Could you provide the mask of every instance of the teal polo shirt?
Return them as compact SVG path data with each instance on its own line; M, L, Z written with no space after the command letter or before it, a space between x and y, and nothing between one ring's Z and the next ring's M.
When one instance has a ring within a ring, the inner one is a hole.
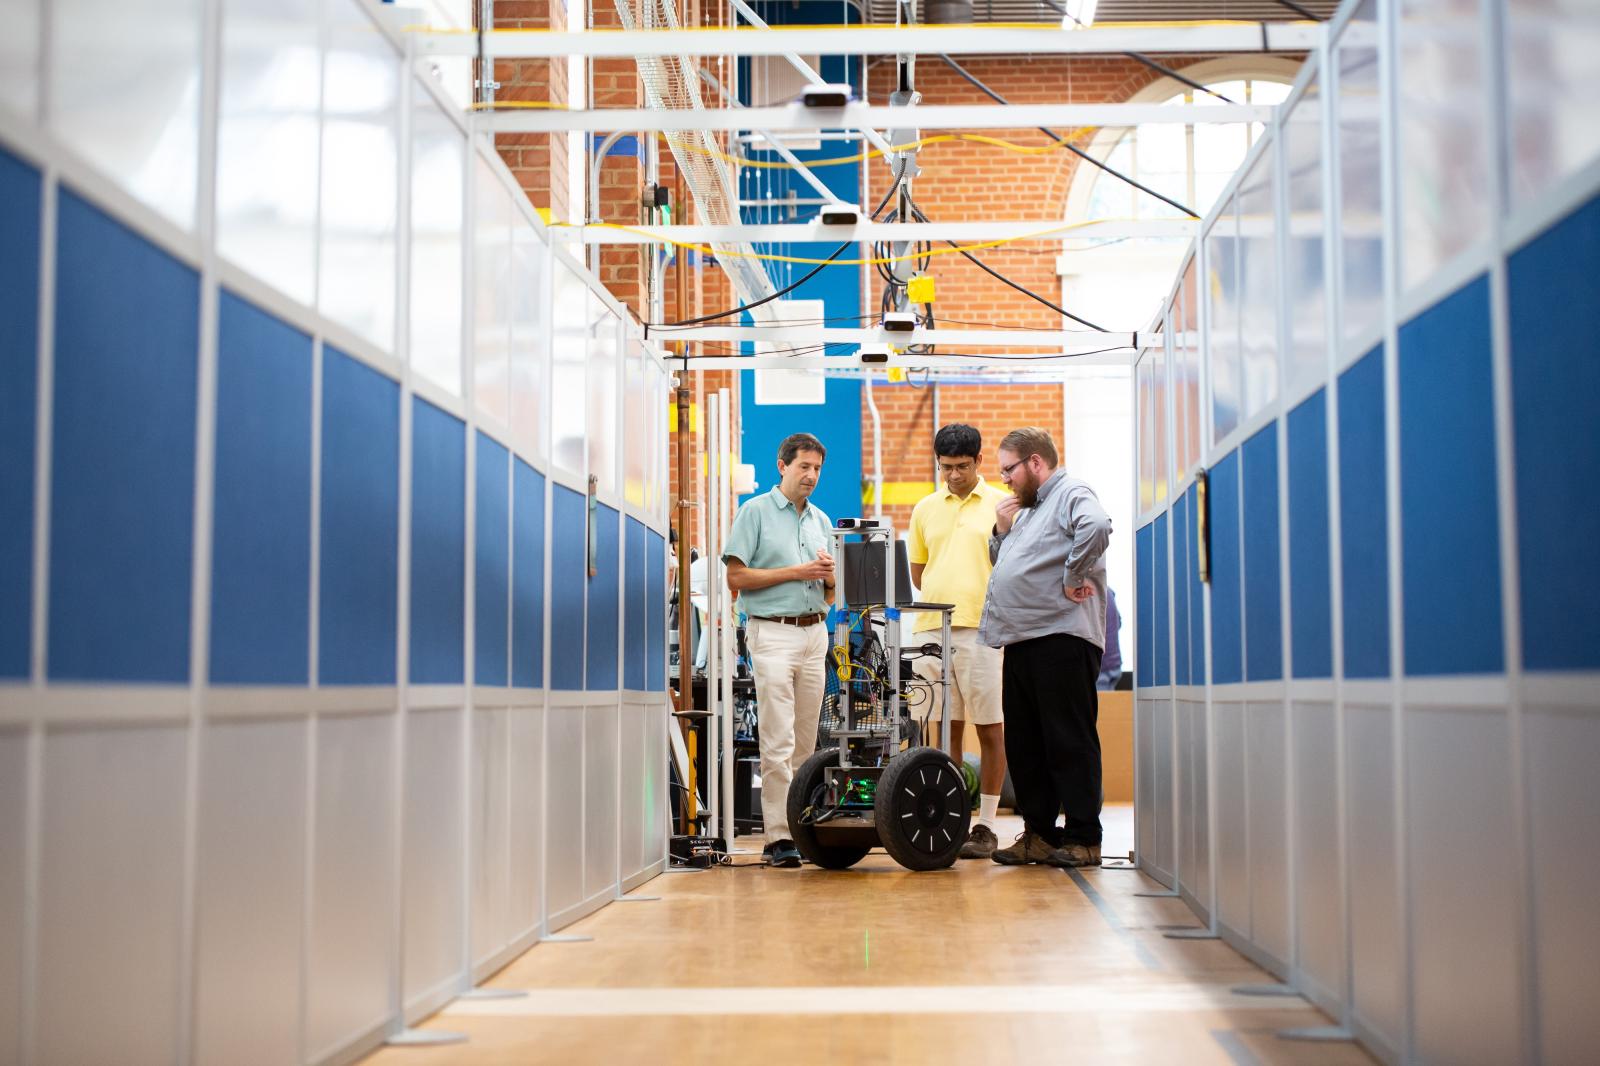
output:
M722 554L723 563L735 558L751 569L772 569L796 565L816 558L818 550L829 550L831 521L814 503L809 503L801 514L776 485L770 492L750 499L738 509ZM741 593L739 601L746 613L755 617L801 616L827 611L823 582L794 580Z

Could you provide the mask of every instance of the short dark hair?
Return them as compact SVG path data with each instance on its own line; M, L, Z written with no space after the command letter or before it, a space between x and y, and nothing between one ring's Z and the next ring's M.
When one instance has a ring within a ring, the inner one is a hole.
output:
M938 430L934 439L934 450L937 457L969 457L977 460L981 452L982 442L980 431L968 424L954 423L945 426Z
M799 452L805 451L818 453L825 461L826 450L822 443L813 435L801 432L790 435L781 442L778 452L778 461L786 465L792 463Z
M1059 462L1057 449L1051 436L1045 429L1035 427L1026 427L1009 432L1002 440L998 448L1006 450L1024 460L1033 455L1037 454L1043 459L1047 467L1054 469Z

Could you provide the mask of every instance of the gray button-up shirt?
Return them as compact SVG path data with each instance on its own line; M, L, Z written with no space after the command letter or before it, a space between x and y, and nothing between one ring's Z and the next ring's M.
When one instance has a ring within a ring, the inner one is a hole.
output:
M1106 613L1106 569L1103 556L1111 535L1111 523L1090 486L1058 469L1039 487L1036 506L1019 511L1007 535L990 537L990 553L994 563L979 631L981 641L996 648L1047 635L1064 634L1080 637L1104 649ZM1065 587L1093 586L1095 594L1080 604L1067 599Z

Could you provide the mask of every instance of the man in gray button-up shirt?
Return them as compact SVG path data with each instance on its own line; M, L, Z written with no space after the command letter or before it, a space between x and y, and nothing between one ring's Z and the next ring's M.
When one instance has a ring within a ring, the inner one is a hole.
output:
M1002 695L1007 755L1019 812L1024 816L1025 830L1012 847L995 850L994 861L1010 865L1043 862L1064 867L1100 864L1101 753L1097 729L1096 685L1105 638L1106 570L1103 555L1111 535L1111 523L1091 487L1058 469L1058 454L1048 431L1029 427L1009 433L996 450L1002 478L1016 494L1000 504L990 550L994 563L978 635L987 645L1004 648ZM1065 827L1055 824L1064 810Z

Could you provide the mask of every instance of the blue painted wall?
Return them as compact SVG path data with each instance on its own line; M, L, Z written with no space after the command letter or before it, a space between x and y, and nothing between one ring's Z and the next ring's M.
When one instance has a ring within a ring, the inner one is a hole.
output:
M30 673L35 455L41 186L38 171L0 150L0 678L25 679Z
M409 673L412 684L462 684L465 679L465 568L466 434L464 422L422 400L413 398L413 413Z
M1240 574L1239 452L1234 450L1212 468L1209 479L1209 503L1211 567L1212 681L1217 684L1235 683L1244 680L1243 639Z
M513 462L513 533L512 684L518 687L541 687L544 682L544 607L545 573L544 563L546 494L545 476L517 457Z
M586 496L560 485L552 487L550 598L551 602L550 662L550 687L559 690L582 690L584 686L585 603L587 594Z
M1136 646L1136 684L1144 688L1154 684L1153 662L1155 658L1154 643L1155 592L1154 549L1154 525L1146 525L1135 532L1138 600Z
M619 612L620 575L619 571L620 517L617 511L600 504L593 511L596 574L588 580L586 669L585 687L592 691L610 691L618 688Z
M1383 376L1383 348L1374 348L1339 376L1338 442L1340 469L1339 510L1341 557L1342 628L1345 677L1355 679L1377 679L1390 675L1390 634L1388 605L1387 490L1386 450L1384 428L1386 407Z
M309 679L312 468L312 338L225 290L219 304L216 437L210 645L210 682L218 684L305 684Z
M632 518L627 518L624 545L625 569L623 654L624 658L623 688L636 691L644 689L646 684L648 648L648 617L653 597L648 596L649 578L645 525Z
M1291 411L1288 417L1288 491L1292 672L1296 678L1326 678L1332 676L1331 608L1326 399L1320 391Z
M128 681L182 683L188 680L199 301L197 273L144 240L65 187L59 198L56 289L50 543L48 672L52 681Z
M1156 687L1170 684L1171 671L1168 575L1168 543L1167 514L1162 514L1154 521L1154 606L1153 674Z
M1281 590L1277 423L1272 423L1249 438L1241 447L1244 509L1245 631L1246 681L1276 680L1282 678Z
M1409 675L1496 673L1504 667L1502 628L1488 281L1480 277L1399 328L1399 400L1405 671Z
M476 448L475 489L476 496L474 609L475 631L474 684L503 687L509 680L509 619L510 543L509 452L505 447L479 431Z

